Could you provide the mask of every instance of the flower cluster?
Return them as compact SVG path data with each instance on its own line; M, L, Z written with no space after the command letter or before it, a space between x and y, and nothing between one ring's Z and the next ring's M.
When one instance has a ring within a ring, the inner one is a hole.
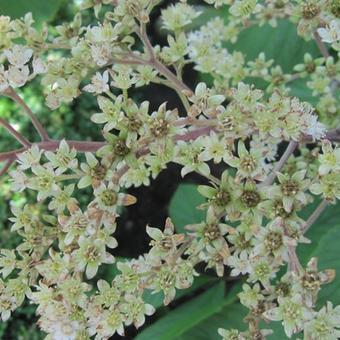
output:
M93 8L98 19L105 10L104 18L95 25L83 26L80 11L71 22L57 27L54 36L34 28L31 14L16 20L0 16L1 57L0 72L0 93L17 102L29 116L43 140L32 144L11 127L0 121L24 147L16 152L0 153L0 161L17 162L17 168L10 172L13 191L31 190L37 201L32 204L12 204L12 231L18 233L22 242L14 249L2 249L0 253L0 313L4 322L27 299L37 306L38 326L52 339L107 339L116 333L123 335L125 326L141 327L155 308L145 301L145 292L162 293L165 306L175 299L177 290L189 288L200 273L200 264L216 272L217 277L245 277L239 300L249 311L246 320L250 328L246 331L218 329L223 339L263 339L272 332L270 321L280 321L287 337L303 333L306 339L335 339L340 337L340 306L334 307L330 301L320 308L316 303L322 285L332 282L336 273L331 269L318 270L317 259L312 257L305 268L300 263L295 250L299 244L309 242L305 233L325 207L340 199L340 154L338 129L326 130L339 125L338 111L339 61L339 1L265 0L205 0L216 7L229 5L230 20L226 23L219 17L213 18L198 30L190 31L190 26L205 8L191 6L185 1L176 2L161 11L161 24L167 34L167 46L153 46L145 32L151 13L159 1L143 0L84 0L81 5L82 10ZM182 177L192 172L200 174L208 184L198 186L198 191L206 200L198 207L206 213L202 222L186 225L186 232L177 234L171 219L167 219L163 229L147 226L146 231L151 240L149 252L129 261L119 261L115 264L119 272L110 283L97 277L101 265L115 263L117 221L125 206L133 205L137 198L127 192L127 188L147 185L171 162L182 165ZM47 106L53 110L85 93L95 96L99 110L91 115L91 121L102 129L103 141L82 141L52 140L16 91L40 73ZM248 61L243 53L226 49L224 42L235 43L243 29L250 25L269 23L273 27L284 17L297 24L297 32L306 39L316 39L324 55L318 59L306 53L303 63L294 66L294 74L287 74L262 52L255 60ZM165 85L176 91L183 105L184 111L164 103L154 110L148 101L137 102L129 94L129 90L152 83ZM315 109L311 104L290 95L291 81L305 79L306 85L319 98ZM212 86L200 81L192 90L182 79L182 70L190 62L196 71L209 74L213 79ZM318 198L323 200L312 216L305 221L300 211ZM266 84L261 90L248 83L251 78L261 78ZM82 190L88 190L93 197L85 203L78 198ZM215 164L223 170L221 176L215 176ZM260 329L260 320L268 321L268 328ZM305 147L306 143L320 143L321 147ZM324 43L330 44L334 51L331 56ZM55 49L64 51L57 56Z

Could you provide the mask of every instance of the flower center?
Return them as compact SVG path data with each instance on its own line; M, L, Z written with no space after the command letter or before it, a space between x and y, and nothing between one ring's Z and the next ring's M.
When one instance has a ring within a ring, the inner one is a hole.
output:
M246 190L242 192L241 197L241 202L248 208L252 208L256 207L261 200L261 198L258 192L250 190Z
M281 184L281 190L284 195L289 197L293 197L294 196L298 193L299 189L299 185L296 181L292 180L289 180Z
M273 207L274 212L275 216L278 216L283 218L287 218L293 213L289 212L289 213L284 209L282 201L275 201Z
M338 0L333 0L331 4L331 12L335 17L340 18L340 1Z
M142 126L142 122L138 119L134 117L130 117L128 121L128 129L133 132L137 132L141 127Z
M316 4L313 2L308 2L304 4L302 8L302 14L303 18L308 19L312 19L317 16L320 12L320 7Z
M256 168L257 163L255 159L253 157L249 156L245 156L240 159L240 166L242 170L247 172L249 173L255 170Z
M275 290L276 294L279 296L285 297L289 295L290 291L290 286L289 284L284 282L281 282L277 284Z
M310 290L315 290L319 288L321 284L320 279L320 278L317 272L306 272L302 278L302 285L305 289Z
M117 202L117 193L113 190L107 189L103 191L100 196L101 200L105 206L114 206Z
M155 119L150 125L150 130L152 135L157 138L163 137L167 135L169 131L170 126L168 122L164 119L162 119L158 118L160 119Z
M283 243L282 236L283 235L278 232L276 232L270 231L266 236L264 242L266 249L272 252L279 249L282 245Z
M221 190L217 192L212 199L217 206L222 207L227 205L230 201L230 196L229 192L224 190Z
M221 235L220 230L218 226L219 225L213 224L206 224L204 230L204 234L203 232L204 237L210 241L212 241L220 237Z
M92 177L97 180L100 181L104 180L107 172L107 168L100 164L98 164L92 169L91 173Z
M115 155L124 157L125 156L128 154L129 154L130 150L127 146L124 140L118 139L114 146L114 153Z

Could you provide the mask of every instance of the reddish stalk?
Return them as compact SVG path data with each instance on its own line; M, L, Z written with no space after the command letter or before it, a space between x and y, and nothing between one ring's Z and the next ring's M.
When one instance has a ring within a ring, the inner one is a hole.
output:
M17 131L5 120L1 118L0 119L0 125L3 125L6 130L21 144L25 147L30 147L31 143L21 134Z
M4 95L11 99L24 109L25 112L29 117L40 136L42 141L46 141L50 140L46 130L45 129L37 118L32 111L22 99L14 90L14 89L10 87L9 89L2 93Z

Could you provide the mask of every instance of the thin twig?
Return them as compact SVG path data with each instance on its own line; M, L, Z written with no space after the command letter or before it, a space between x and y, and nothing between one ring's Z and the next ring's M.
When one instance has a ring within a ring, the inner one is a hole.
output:
M298 274L301 270L301 265L296 253L296 246L290 245L288 247L288 260L289 258L288 265L288 271L294 272Z
M4 126L7 131L21 144L25 147L30 147L31 145L31 143L21 134L17 131L5 120L1 118L0 119L0 124Z
M0 171L0 177L4 175L8 170L15 160L15 158L11 158L9 159L8 159L6 163Z
M320 36L317 31L314 31L313 35L316 43L321 53L326 60L330 55L328 51L328 50L323 42L320 37Z
M333 142L340 142L340 127L337 128L333 129L332 129L328 131L327 132L324 137L324 138ZM315 143L315 140L310 136L306 136L300 141L303 143Z
M290 156L292 155L296 148L297 148L298 144L296 141L290 141L287 148L281 158L280 158L279 162L277 162L271 174L267 177L265 181L261 183L261 186L267 185L271 185L274 181L276 177L278 172L282 169L285 164Z
M328 201L327 200L323 200L318 206L314 212L312 213L303 226L301 230L303 235L305 233L306 233L311 226L312 226L322 213L328 205Z
M152 45L147 35L146 30L145 24L140 25L140 31L135 31L143 43L149 55L149 59L148 64L153 67L168 80L171 82L178 92L182 93L184 91L191 92L190 88L173 73L163 64L158 60L156 56Z
M50 139L45 128L44 128L31 110L18 94L14 91L14 89L10 87L5 91L2 94L6 96L11 99L24 109L25 112L29 117L40 136L42 141L46 141L50 140Z

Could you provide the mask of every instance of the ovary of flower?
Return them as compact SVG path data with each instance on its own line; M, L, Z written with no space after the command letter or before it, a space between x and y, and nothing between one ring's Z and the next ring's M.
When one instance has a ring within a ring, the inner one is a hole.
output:
M14 45L12 49L13 50L5 50L4 53L8 60L11 65L15 66L20 68L27 64L31 57L32 57L33 51L34 50L25 48L21 45Z
M102 74L98 72L92 77L91 82L93 83L86 85L83 89L84 91L97 94L101 94L101 93L109 91L109 84L108 86L109 74L107 70Z
M330 44L338 42L340 39L340 25L338 20L332 20L329 26L330 27L323 28L323 27L318 29L317 31L323 42L330 43Z

